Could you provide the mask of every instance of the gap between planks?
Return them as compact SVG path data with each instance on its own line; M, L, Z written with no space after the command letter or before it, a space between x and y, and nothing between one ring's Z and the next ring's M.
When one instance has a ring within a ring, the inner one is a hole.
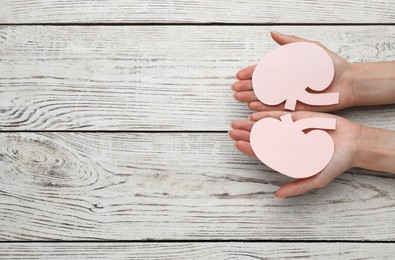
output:
M390 244L395 243L395 240L335 240L295 240L261 239L251 239L253 240L245 239L212 239L214 240L206 239L201 240L195 239L179 239L181 240L173 239L170 240L166 239L163 240L159 239L160 240L154 239L156 240L30 240L26 240L4 241L5 240L0 241L0 244L8 244L31 243L50 243L54 244L61 243L67 243L71 244L76 243L98 243L96 244L105 243L159 243L163 244L172 243L345 243L350 244L354 243L377 244Z
M164 133L199 133L203 134L208 133L214 133L216 134L227 133L227 131L215 130L85 130L81 129L83 130L0 130L0 133L159 133L157 134Z
M114 23L108 22L110 23L0 23L0 26L391 26L395 25L395 23L222 23L218 22L198 23L162 23L158 22L138 23L132 23L128 22L122 23Z

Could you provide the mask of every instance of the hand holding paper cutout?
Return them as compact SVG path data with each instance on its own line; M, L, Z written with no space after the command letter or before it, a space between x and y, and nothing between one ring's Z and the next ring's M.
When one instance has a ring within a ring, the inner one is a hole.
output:
M354 89L353 78L354 68L353 64L347 61L318 42L313 41L301 38L296 36L283 34L276 32L271 32L272 39L280 45L286 45L298 42L306 42L315 44L324 49L331 59L335 69L335 75L329 87L319 93L339 93L340 97L339 104L320 106L311 105L300 102L297 102L295 110L298 111L308 111L325 112L332 111L354 106L357 101L355 94L357 90ZM253 90L252 83L252 75L257 65L251 65L239 71L236 76L238 80L233 84L232 89L235 91L234 98L239 101L248 103L248 107L252 110L257 111L278 111L284 109L284 104L272 105L265 104L259 101ZM284 77L284 75L280 75L280 77Z
M261 101L270 105L275 105L281 103L285 100L285 109L294 110L298 100L311 105L326 105L339 103L339 93L308 93L308 88L318 91L322 91L330 85L334 75L334 67L331 59L324 49L314 43L302 42L297 42L280 47L272 51L259 62L252 76L252 81L254 93ZM289 113L281 117L281 121L270 118L263 119L255 124L251 131L251 146L256 156L265 164L279 172L294 178L305 178L316 174L325 168L330 161L334 152L334 144L332 138L323 130L312 130L307 134L303 132L310 129L325 129L336 130L336 119L314 118L304 119L294 123ZM311 158L308 162L303 158Z
M326 186L330 182L339 175L350 168L356 166L354 161L358 153L359 137L361 130L361 126L346 119L333 115L321 113L305 111L291 112L292 120L296 123L303 119L320 118L331 119L336 120L336 130L320 130L325 132L332 138L335 148L334 153L330 161L322 171L310 177L298 179L286 184L276 192L276 197L286 197L301 194L313 189ZM239 120L232 123L233 130L229 131L229 135L235 142L237 149L243 153L256 159L257 157L250 144L251 130L254 124L261 119L271 118L277 120L281 125L280 117L290 113L286 111L265 111L252 114L249 120ZM304 163L308 164L314 159L309 156L302 159ZM295 169L294 175L298 174Z
M278 189L275 195L277 199L302 194L312 189L324 187L332 180L351 167L358 167L375 170L394 172L393 153L389 150L384 160L382 153L372 153L369 148L381 143L386 150L395 139L391 131L376 129L370 129L336 116L306 111L331 111L348 107L358 104L381 104L380 102L394 102L389 97L374 100L368 99L368 103L361 102L363 96L355 96L355 75L361 76L361 71L367 71L368 66L364 67L353 66L318 42L311 42L295 36L271 33L273 39L281 45L297 42L309 42L323 48L330 57L335 67L335 75L333 80L326 89L320 90L309 86L313 91L309 94L337 93L341 95L341 103L328 106L319 106L319 99L309 100L311 105L300 102L304 98L289 99L287 98L277 105L266 105L258 101L256 96L252 89L252 75L256 66L250 66L240 71L237 75L238 80L232 87L236 92L234 96L237 100L247 102L250 109L260 111L266 111L251 115L248 120L236 121L232 123L233 130L229 131L229 136L235 140L236 147L242 152L252 157L259 158L273 168L291 177L301 178L285 185ZM280 152L280 155L269 155L274 151L263 152L265 145L261 146L257 143L262 140L267 142L266 147L277 147L274 152L281 150L286 152ZM389 63L373 66L377 68L393 69L393 65ZM288 100L285 108L303 111L291 113L280 111ZM333 155L326 166L324 159L328 160L331 149L327 147L333 147ZM288 171L287 158L289 158L294 172ZM336 122L336 130L323 131L322 129L334 129L333 122ZM307 137L314 139L319 143L303 139ZM311 173L323 167L321 171L316 174ZM316 154L310 150L315 146ZM380 163L375 163L378 161L376 156L380 156ZM295 157L300 160L300 164L295 161ZM288 149L290 145L297 149ZM307 144L307 149L300 149ZM389 73L383 73L383 78ZM310 170L314 166L316 170ZM383 140L389 141L384 144ZM253 139L262 139L257 141ZM307 153L308 149L311 153Z
M305 178L316 174L325 168L333 156L334 150L334 144L332 139L326 131L318 130L313 130L307 133L302 132L309 129L326 129L335 130L336 126L336 119L330 118L309 118L303 119L293 122L290 113L280 117L281 121L273 118L266 118L256 122L252 128L250 138L251 146L256 156L265 164L275 170L291 177L298 178Z
M311 93L307 90L322 91L328 87L332 81L334 76L334 66L330 57L323 48L313 43L305 42L298 42L279 47L268 54L259 62L254 71L252 77L252 84L254 92L258 99L263 103L270 105L277 105L285 101L285 109L291 110L295 110L296 104L298 100L306 104L313 105L331 105L339 103L339 93Z

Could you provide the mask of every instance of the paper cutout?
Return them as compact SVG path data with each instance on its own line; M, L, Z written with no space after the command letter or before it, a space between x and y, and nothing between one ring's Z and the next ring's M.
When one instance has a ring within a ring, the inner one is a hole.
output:
M268 105L277 105L285 101L285 109L290 110L295 110L297 100L310 105L330 105L339 103L339 93L310 93L305 90L309 88L315 91L322 91L328 87L332 81L334 76L334 66L330 57L323 48L315 44L306 42L298 42L284 45L277 48L267 54L257 65L253 73L252 78L253 91L260 101Z
M251 131L250 140L251 145L254 152L259 159L268 166L273 169L288 176L295 178L305 178L316 174L325 168L330 161L334 153L334 143L330 135L326 132L322 130L312 130L305 134L302 130L313 129L325 129L334 130L336 127L336 119L330 118L306 118L293 122L292 118L289 113L281 117L281 121L273 118L264 118L255 123Z

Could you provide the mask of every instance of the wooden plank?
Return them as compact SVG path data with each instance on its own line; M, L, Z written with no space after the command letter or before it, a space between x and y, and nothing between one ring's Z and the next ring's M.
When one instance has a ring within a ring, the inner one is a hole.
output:
M313 1L305 0L294 1L290 0L274 1L276 0L256 1L243 0L239 1L209 1L201 0L189 1L175 0L163 2L154 0L140 1L117 0L109 1L72 1L68 0L58 1L49 1L31 0L27 1L13 0L3 0L0 12L0 23L208 23L212 22L225 23L395 23L395 3L390 0L364 0L360 1L344 0Z
M272 198L275 190L292 179L273 172L266 167L236 151L226 134L181 133L0 133L0 240L96 240L217 239L342 240L394 240L395 229L394 192L395 179L393 175L354 170L342 175L329 185L306 196L280 200Z
M336 26L286 27L211 26L207 27L185 26L137 26L133 27L115 26L73 26L62 27L42 26L26 27L4 26L0 28L0 91L1 95L0 112L0 130L197 130L213 130L224 131L229 128L229 122L236 118L245 118L250 112L244 105L233 100L230 87L234 80L234 74L239 68L254 63L269 50L276 46L269 37L269 30L278 30L321 41L346 58L356 62L365 61L395 60L395 29L391 26L354 26L340 27ZM381 107L347 111L341 114L363 124L391 129L395 129L395 106Z
M286 243L250 243L246 242L242 243L236 242L230 243L123 243L116 243L4 243L0 244L0 257L8 259L64 259L68 258L87 259L193 259L275 259L295 258L302 259L371 259L392 259L395 252L394 244L390 243L376 243L372 244L362 243L294 243L290 242Z

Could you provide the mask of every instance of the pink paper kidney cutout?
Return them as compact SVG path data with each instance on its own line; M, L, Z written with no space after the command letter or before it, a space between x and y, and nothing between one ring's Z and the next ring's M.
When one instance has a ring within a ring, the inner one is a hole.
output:
M325 168L332 158L335 149L333 140L329 134L322 130L312 130L305 134L302 130L311 129L325 129L334 130L336 127L336 119L328 118L306 118L293 122L291 115L288 114L281 117L281 121L273 118L264 118L255 123L251 131L250 142L253 150L257 157L264 163L271 168L281 173L294 178L305 178L317 174Z
M297 100L306 104L313 105L330 105L339 103L339 93L311 93L306 91L307 88L317 91L323 91L329 86L333 79L334 75L334 66L330 57L324 49L315 44L307 42L298 42L281 46L268 53L257 65L253 73L252 78L253 91L259 100L263 103L269 105L277 105L285 101L285 109L291 110L295 110Z

